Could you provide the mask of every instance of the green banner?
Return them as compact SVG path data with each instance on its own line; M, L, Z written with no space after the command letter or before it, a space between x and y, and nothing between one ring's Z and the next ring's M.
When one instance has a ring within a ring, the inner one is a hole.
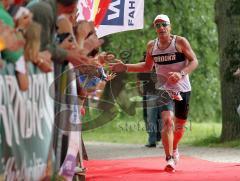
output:
M51 83L53 83L53 73L43 74L32 65L29 65L29 87L28 91L22 92L19 88L16 76L15 75L15 68L13 64L9 64L4 67L5 68L0 70L0 145L1 143L0 152L0 180L37 180L44 175L47 164L51 141L54 112L53 100L49 95L49 88Z

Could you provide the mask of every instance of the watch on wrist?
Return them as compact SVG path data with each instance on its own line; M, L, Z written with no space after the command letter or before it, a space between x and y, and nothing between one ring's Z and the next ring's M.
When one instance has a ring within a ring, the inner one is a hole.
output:
M186 74L183 70L180 72L180 73L183 78Z

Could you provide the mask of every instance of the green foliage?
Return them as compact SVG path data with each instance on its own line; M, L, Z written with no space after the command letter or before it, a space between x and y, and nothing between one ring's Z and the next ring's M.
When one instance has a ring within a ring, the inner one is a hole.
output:
M189 41L199 60L199 67L191 76L191 81L193 90L192 95L191 104L190 119L199 122L211 120L220 121L221 112L220 103L220 86L218 69L219 65L217 45L217 33L214 21L214 0L205 0L207 1L199 0L184 0L184 2L177 0L153 0L149 1L145 0L145 25L143 30L131 31L110 35L112 36L107 37L106 45L104 49L119 54L122 50L127 50L131 52L131 56L129 58L129 63L137 63L142 57L143 50L145 51L147 42L152 39L156 38L155 30L152 25L153 20L157 14L167 14L170 18L172 25L172 33L175 34L186 37Z

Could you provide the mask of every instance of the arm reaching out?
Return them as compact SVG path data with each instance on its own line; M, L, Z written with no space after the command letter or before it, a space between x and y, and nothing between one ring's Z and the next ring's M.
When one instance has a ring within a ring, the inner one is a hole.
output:
M145 62L142 62L134 64L125 64L121 62L120 63L116 63L110 64L110 69L114 72L150 72L152 70L154 63L153 58L151 54L154 43L153 41L150 41L147 46L147 52Z

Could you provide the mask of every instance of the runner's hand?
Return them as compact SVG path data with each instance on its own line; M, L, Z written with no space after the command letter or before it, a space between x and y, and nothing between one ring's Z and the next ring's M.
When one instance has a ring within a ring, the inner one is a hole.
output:
M182 77L180 73L178 72L169 72L168 75L169 75L168 80L169 83L176 84Z
M126 65L121 62L119 63L112 63L108 64L111 65L109 67L111 71L116 73L125 72L127 71L127 65Z

